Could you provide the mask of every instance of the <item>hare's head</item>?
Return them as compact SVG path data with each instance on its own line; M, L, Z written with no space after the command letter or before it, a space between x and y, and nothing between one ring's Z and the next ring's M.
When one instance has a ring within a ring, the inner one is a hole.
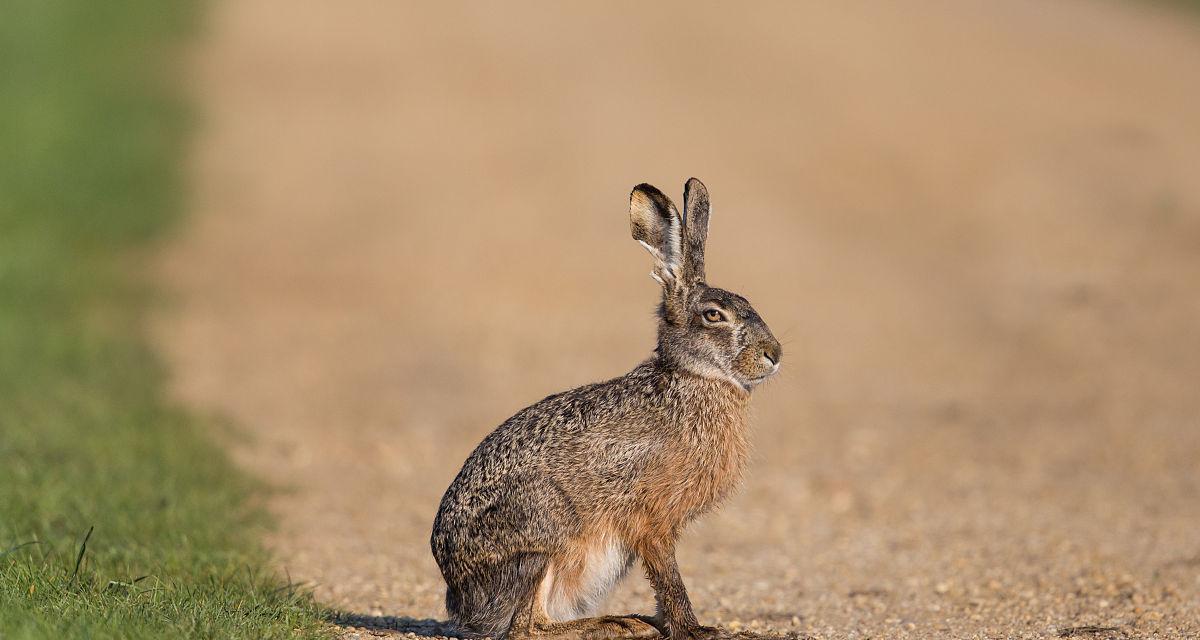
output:
M683 216L669 198L652 185L640 184L630 194L631 235L655 258L651 276L662 285L662 302L659 308L658 354L674 366L700 376L727 380L748 390L777 372L782 355L782 348L765 323L746 299L736 294L706 285L704 259L710 209L707 190L699 180L692 177L685 186Z

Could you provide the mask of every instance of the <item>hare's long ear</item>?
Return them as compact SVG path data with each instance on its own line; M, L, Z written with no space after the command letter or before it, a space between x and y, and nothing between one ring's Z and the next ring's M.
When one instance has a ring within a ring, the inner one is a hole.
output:
M693 177L687 181L684 192L685 220L684 228L685 244L684 277L691 283L705 282L705 250L711 206L707 189L701 181Z
M683 237L683 221L678 211L669 198L656 188L648 184L640 184L633 189L630 196L630 219L632 236L654 257L654 266L651 276L663 287L663 306L666 318L672 321L680 317L679 313L686 307L687 287L690 283L684 276L685 255Z

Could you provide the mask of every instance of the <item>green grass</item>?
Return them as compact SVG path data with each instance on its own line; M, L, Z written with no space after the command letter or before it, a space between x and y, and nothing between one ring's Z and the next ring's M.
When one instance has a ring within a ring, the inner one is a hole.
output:
M198 6L191 0L6 0L0 21L0 638L220 638L319 637L328 633L310 597L273 575L259 540L266 524L259 505L264 489L233 468L200 420L165 401L163 367L148 347L141 323L154 293L143 278L146 250L177 220L182 198L180 163L188 127L187 111L176 83L182 45L193 31Z

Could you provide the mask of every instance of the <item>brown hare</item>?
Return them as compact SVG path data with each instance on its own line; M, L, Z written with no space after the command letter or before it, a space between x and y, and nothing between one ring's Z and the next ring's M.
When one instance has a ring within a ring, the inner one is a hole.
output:
M675 544L685 524L718 504L738 482L748 456L747 409L752 388L777 372L783 350L764 322L744 297L705 284L704 257L710 209L707 189L694 177L685 185L683 217L666 195L646 183L633 188L630 199L631 235L654 256L653 278L661 284L657 345L653 355L623 376L550 396L526 408L500 425L474 450L443 497L432 531L432 550L447 584L446 606L453 620L470 632L511 638L649 638L664 635L674 640L713 637L720 632L697 623L675 559ZM592 617L635 559L640 559L656 594L657 616Z

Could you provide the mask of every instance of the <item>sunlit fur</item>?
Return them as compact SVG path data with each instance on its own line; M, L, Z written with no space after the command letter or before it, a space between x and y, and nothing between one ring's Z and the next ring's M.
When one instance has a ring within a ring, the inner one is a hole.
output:
M777 370L782 348L744 297L704 284L704 248L710 209L706 188L693 178L685 189L685 212L681 215L667 196L647 184L636 187L630 198L631 234L652 254L654 278L662 285L657 345L652 355L624 376L552 395L517 413L489 434L473 452L445 494L434 523L431 547L447 584L447 608L454 621L471 632L517 638L652 638L664 633L675 639L709 637L713 632L696 621L674 557L675 542L688 522L717 505L737 485L748 457L747 410L752 388ZM657 614L653 624L632 618L577 618L594 615L635 558L641 562L656 594ZM706 310L719 309L722 319L715 323L702 317Z

